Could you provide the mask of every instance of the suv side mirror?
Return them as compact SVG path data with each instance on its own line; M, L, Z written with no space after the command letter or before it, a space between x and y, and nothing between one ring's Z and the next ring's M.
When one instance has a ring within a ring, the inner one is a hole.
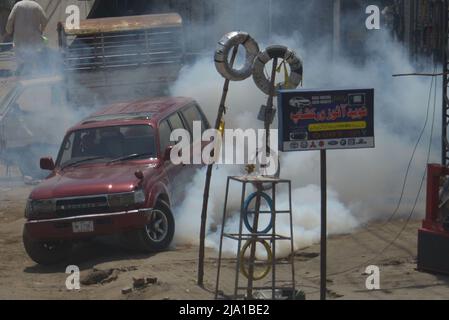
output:
M40 159L40 167L42 170L46 170L53 171L55 168L55 164L52 158L53 157L45 157Z
M164 162L172 160L171 159L171 152L173 148L173 146L168 146L165 150L164 152L163 159Z

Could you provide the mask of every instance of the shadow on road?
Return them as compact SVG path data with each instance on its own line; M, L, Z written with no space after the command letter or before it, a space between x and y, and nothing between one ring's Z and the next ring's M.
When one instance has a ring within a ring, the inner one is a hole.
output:
M110 262L119 261L139 260L148 259L158 254L157 252L148 254L144 254L131 250L120 243L119 239L115 237L109 238L101 238L89 241L78 243L73 247L73 251L67 261L53 266L44 266L37 264L31 266L25 267L23 271L26 273L39 274L47 274L52 273L65 272L67 266L72 265L78 266L81 271L91 269L99 264Z

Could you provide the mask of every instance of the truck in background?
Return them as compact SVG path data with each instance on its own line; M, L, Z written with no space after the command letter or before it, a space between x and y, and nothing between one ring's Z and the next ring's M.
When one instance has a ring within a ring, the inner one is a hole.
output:
M132 16L82 20L79 29L71 29L61 22L58 26L59 46L61 55L64 81L64 89L67 94L67 101L74 106L87 106L140 98L162 95L166 93L170 85L175 81L182 66L184 57L183 28L181 15L175 13Z
M9 174L9 167L14 164L18 166L22 175L34 178L42 178L38 166L38 158L49 150L56 152L59 141L53 141L47 137L60 136L61 130L74 123L86 114L79 110L94 109L110 103L136 100L146 98L166 95L171 84L176 81L184 59L183 29L182 18L177 13L168 13L123 17L103 18L82 20L79 29L72 30L62 23L58 23L59 47L58 53L48 48L50 65L46 68L49 74L36 74L30 79L12 77L5 80L6 85L2 91L4 97L0 102L0 165L6 169L0 171ZM44 105L46 111L27 106L26 98ZM67 126L56 132L55 125L65 124L70 121ZM5 60L12 59L7 53L3 53ZM31 91L35 92L30 96L26 93ZM51 98L46 100L47 92ZM46 119L43 124L39 119Z

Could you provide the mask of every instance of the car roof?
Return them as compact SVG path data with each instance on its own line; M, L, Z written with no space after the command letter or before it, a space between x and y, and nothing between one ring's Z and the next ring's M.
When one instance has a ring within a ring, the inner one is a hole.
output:
M87 127L95 127L109 125L116 125L124 122L125 121L129 122L130 121L157 124L157 122L174 112L195 101L191 98L183 97L157 97L159 98L154 98L129 102L116 103L90 115L75 126L71 130Z

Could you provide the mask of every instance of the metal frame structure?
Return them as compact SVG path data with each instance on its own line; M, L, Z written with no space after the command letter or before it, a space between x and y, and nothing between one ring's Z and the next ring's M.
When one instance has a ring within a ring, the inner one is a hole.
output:
M271 290L271 296L273 300L276 299L276 294L277 290L286 290L291 294L290 298L294 299L296 295L294 260L294 248L292 210L291 187L291 181L283 179L258 176L230 176L227 180L220 239L218 265L216 283L215 298L217 299L219 294L222 257L223 238L227 238L238 241L238 247L236 257L234 293L233 299L245 298L250 299L254 298L253 294L255 290ZM255 286L252 277L254 262L255 242L252 246L251 252L248 282L247 286L240 285L240 258L242 247L242 241L270 241L272 253L271 266L271 286ZM272 206L271 210L260 210L260 195L256 201L256 209L254 213L254 226L257 230L257 222L259 214L271 214L272 222L272 228L270 233L253 233L243 231L243 218L244 204L247 194L248 184L255 186L257 190L262 190L262 183L264 186L271 185ZM241 206L238 233L225 233L226 216L227 210L230 182L232 181L242 183L242 189L240 203ZM289 206L288 210L278 210L276 206L276 187L281 184L287 184L288 188L289 202ZM290 221L290 235L281 235L276 232L276 216L279 214L288 214ZM289 241L291 248L290 257L285 261L276 260L276 241ZM280 264L289 264L291 267L291 283L283 282L283 286L278 285L277 273L276 266ZM241 291L246 291L246 295L238 293Z
M65 70L71 71L92 70L127 67L138 67L144 65L171 64L181 65L184 54L183 31L182 18L177 14L156 14L122 18L105 18L93 20L82 20L79 29L74 30L60 23L58 27L59 43L62 53Z

